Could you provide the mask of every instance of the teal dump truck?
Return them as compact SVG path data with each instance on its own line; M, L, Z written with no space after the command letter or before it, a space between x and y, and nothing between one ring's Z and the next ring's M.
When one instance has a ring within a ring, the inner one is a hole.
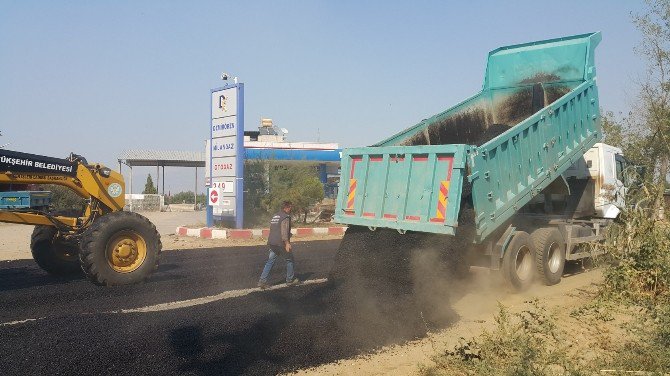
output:
M49 191L11 191L7 192L0 192L0 210L23 209L48 209L51 203L52 193Z
M526 288L538 275L547 285L560 282L566 260L576 260L593 254L579 244L599 239L604 226L618 214L617 203L623 199L623 158L619 149L599 143L602 136L594 55L595 49L601 39L600 32L580 35L503 47L489 52L483 88L479 93L454 106L370 147L344 149L341 162L341 176L335 215L336 222L353 226L394 229L402 234L408 231L472 237L468 259L501 270L506 280L516 289ZM604 199L608 191L614 193L611 199Z

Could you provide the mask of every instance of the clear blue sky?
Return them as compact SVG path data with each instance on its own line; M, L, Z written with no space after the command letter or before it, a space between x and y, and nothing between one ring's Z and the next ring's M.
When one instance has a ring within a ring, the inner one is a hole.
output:
M632 51L641 39L631 22L630 13L643 11L642 1L430 1L61 1L0 1L0 145L10 141L9 149L60 157L73 151L118 169L117 157L123 149L158 149L203 150L209 124L209 90L222 84L218 76L224 70L240 77L245 84L246 129L255 129L261 117L272 117L278 126L288 128L291 141L337 142L345 147L371 144L447 108L481 89L487 52L499 46L601 30L604 38L596 53L601 104L604 109L627 113L636 95L635 81L644 73L644 62ZM193 171L168 170L167 190L193 189ZM138 191L150 169L136 169L134 191Z

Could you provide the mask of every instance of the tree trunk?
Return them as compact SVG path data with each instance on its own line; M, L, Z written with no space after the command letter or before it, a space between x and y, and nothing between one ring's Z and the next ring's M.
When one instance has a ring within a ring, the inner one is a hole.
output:
M665 200L664 199L664 194L666 182L666 179L670 165L669 157L666 155L660 158L659 165L659 171L658 192L655 198L654 207L655 217L661 220L665 218L664 209Z

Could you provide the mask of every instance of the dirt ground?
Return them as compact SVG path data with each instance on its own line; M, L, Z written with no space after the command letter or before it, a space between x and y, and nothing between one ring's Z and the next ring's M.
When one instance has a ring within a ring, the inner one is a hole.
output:
M406 375L419 374L419 365L432 365L432 356L454 348L460 338L470 338L494 327L494 318L500 303L512 312L518 312L527 307L525 302L536 298L555 315L560 326L570 329L573 334L570 339L581 352L587 351L594 341L607 342L610 337L616 338L616 325L594 329L593 325L586 325L571 313L592 300L597 284L602 281L602 274L598 269L584 272L576 266L572 275L566 275L559 285L551 286L535 286L523 294L509 293L496 273L482 268L472 268L471 278L454 286L444 295L452 297L446 302L460 318L451 327L432 333L429 337L401 345L383 348L375 353L297 372L296 375L347 375L351 374L366 375ZM176 250L264 244L262 239L247 240L207 239L175 236L174 231L180 225L204 225L204 212L173 212L169 213L144 213L157 227L162 236L164 250ZM29 244L33 226L0 223L0 260L31 259ZM297 241L309 241L315 238L301 238ZM322 237L317 239L336 238L341 236Z
M582 354L597 342L606 342L611 338L617 338L616 324L612 323L605 328L597 328L570 314L592 300L598 283L602 282L602 273L598 270L577 273L563 278L560 284L553 286L535 286L528 291L521 294L511 293L504 288L501 280L487 269L473 268L470 280L453 288L448 294L452 295L451 307L460 318L453 326L431 334L426 338L401 345L382 348L376 353L304 370L294 373L296 375L347 375L351 374L364 375L412 375L419 374L419 367L433 365L432 357L447 350L452 350L462 337L466 339L478 336L485 330L492 331L495 325L494 317L498 312L500 304L504 305L511 314L528 308L527 302L536 298L556 317L558 325L565 329L569 327L571 347Z

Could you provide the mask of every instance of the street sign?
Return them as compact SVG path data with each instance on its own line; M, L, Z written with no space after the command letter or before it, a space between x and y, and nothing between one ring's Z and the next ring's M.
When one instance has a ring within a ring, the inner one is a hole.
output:
M235 216L236 212L236 201L235 197L220 197L219 200L219 205L216 206L212 206L213 211L213 215L225 217L231 216Z
M237 161L235 155L230 157L212 158L212 177L230 177L234 179L237 175Z
M228 197L230 196L234 196L234 191L235 182L233 181L220 181L216 178L212 183L212 187L218 189L220 194L221 194Z
M212 157L216 158L221 157L236 156L238 153L238 145L236 136L230 136L226 137L216 138L212 139Z
M219 188L209 188L209 195L208 193L209 201L209 205L212 206L219 206L220 204L220 196L221 196Z
M233 85L212 91L212 119L217 119L237 115L239 109L238 106L238 92L237 88L244 84L236 84L238 85Z
M235 136L237 135L237 116L229 116L231 117L220 118L212 120L212 138L226 137Z

